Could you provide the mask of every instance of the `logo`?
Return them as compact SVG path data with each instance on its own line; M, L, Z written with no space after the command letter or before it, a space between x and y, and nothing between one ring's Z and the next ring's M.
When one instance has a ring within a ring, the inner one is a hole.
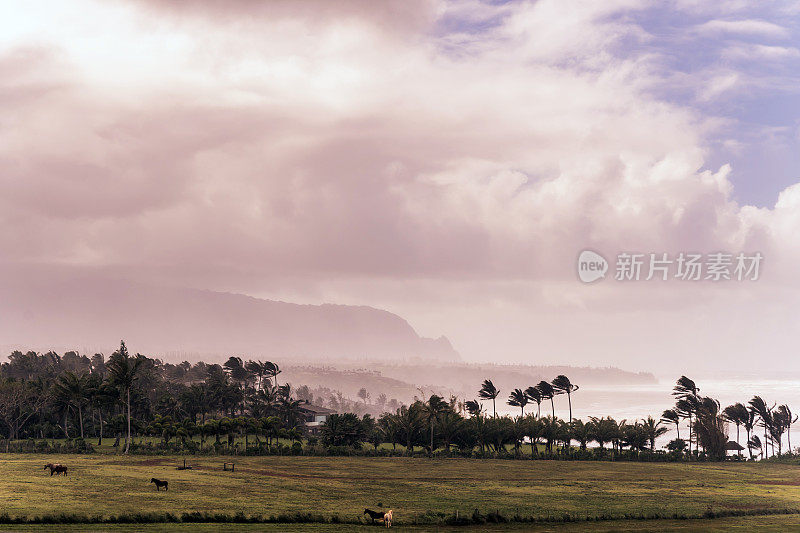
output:
M605 277L608 267L608 263L604 257L595 252L588 250L583 250L578 257L578 263L577 267L580 280L585 283L590 283Z

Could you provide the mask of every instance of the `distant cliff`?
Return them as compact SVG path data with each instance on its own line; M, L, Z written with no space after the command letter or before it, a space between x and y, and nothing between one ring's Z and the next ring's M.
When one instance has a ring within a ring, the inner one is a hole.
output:
M0 350L18 346L44 349L77 349L84 351L113 350L124 338L132 351L155 354L190 352L199 354L242 355L258 358L278 358L284 361L295 357L321 359L331 358L346 359L446 361L460 359L446 338L432 339L420 337L404 319L390 312L365 306L329 305L304 305L260 299L236 294L187 289L166 288L107 280L48 280L23 286L6 279L0 282Z

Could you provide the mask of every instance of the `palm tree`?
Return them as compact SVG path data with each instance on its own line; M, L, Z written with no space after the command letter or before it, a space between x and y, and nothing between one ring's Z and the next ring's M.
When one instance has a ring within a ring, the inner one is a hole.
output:
M556 417L551 416L541 419L542 435L545 439L546 443L546 449L548 452L552 452L553 446L560 437L562 427L562 422Z
M571 383L568 377L564 375L560 375L553 379L551 383L556 393L564 393L568 396L569 408L569 422L572 422L571 393L577 391L580 387Z
M692 417L696 410L699 390L694 381L687 377L682 375L677 381L672 394L677 398L676 405L676 411L689 419L689 453L691 456L692 435L693 431L692 426Z
M106 381L102 381L98 374L94 373L90 375L90 382L88 386L88 396L90 404L97 412L99 421L99 431L98 446L102 444L104 424L103 417L103 409L111 403L114 399L114 394L113 387Z
M798 416L793 414L789 407L784 404L780 406L779 405L778 409L784 419L787 435L789 453L792 453L790 431L791 425L798 421Z
M772 421L771 412L773 407L768 407L765 401L759 396L753 396L755 397L749 401L750 410L760 417L761 424L764 428L764 441L762 444L762 455L765 453L763 449L767 448L768 440L768 431Z
M611 417L602 418L594 417L590 417L590 421L587 425L589 426L589 433L590 439L598 443L600 450L604 450L604 445L613 441L618 433L619 428L617 422Z
M573 438L579 442L581 450L586 450L588 441L591 440L591 423L585 423L579 419L575 419L570 424L570 428L571 438Z
M680 434L679 429L680 421L681 417L675 409L667 409L662 413L662 417L661 419L663 422L675 424L677 433L677 438L680 439Z
M756 413L748 409L746 409L747 414L746 418L743 419L742 424L746 432L747 442L749 443L751 439L751 433L755 426L755 419ZM752 461L753 458L752 449L748 445L749 456Z
M541 417L540 416L540 405L543 398L538 388L533 386L526 388L525 393L529 400L535 402L537 405L537 418Z
M649 415L642 423L642 428L650 444L651 451L655 451L655 442L658 437L666 433L668 429L660 426L661 421L656 421Z
M723 415L727 420L735 425L737 430L736 439L737 444L739 443L740 433L740 426L745 423L749 415L746 407L741 403L736 403L726 407L723 411ZM737 454L741 455L741 449Z
M270 376L271 376L274 382L274 385L277 389L277 375L281 373L279 366L275 363L268 361L264 363L265 369L265 373Z
M138 376L139 371L142 363L142 359L138 357L134 358L130 357L124 341L121 341L120 348L112 354L106 366L111 380L119 389L127 407L127 430L124 453L127 454L129 450L131 435L131 410L130 395L131 389Z
M537 444L542 432L542 424L538 418L528 415L526 418L527 422L526 426L527 430L526 436L529 437L531 446L531 454L534 458L537 454Z
M481 404L476 400L469 400L464 403L465 408L470 415L474 417L481 415L483 408Z
M54 386L54 392L59 399L65 404L73 407L77 410L79 417L80 437L84 439L84 429L82 411L82 407L87 401L89 386L88 374L84 373L77 375L73 372L66 372L59 376Z
M478 393L479 398L486 400L491 399L493 403L493 416L496 417L496 398L499 396L500 390L495 387L491 380L485 379L483 383L481 388Z
M551 402L552 415L555 419L554 404L553 399L556 393L554 388L549 382L542 380L536 387L542 399L549 399Z
M405 406L401 406L398 410L396 415L397 426L400 432L405 439L405 443L408 455L412 455L414 442L420 432L420 428L423 421L417 402L409 407Z
M430 396L429 401L422 403L422 412L429 424L430 430L430 455L433 456L434 446L434 423L440 414L449 408L449 405L439 396L434 394Z
M245 369L257 378L256 384L256 388L261 389L264 379L267 374L266 364L260 361L254 361L250 360L245 365Z
M513 390L509 397L508 402L507 400L508 405L521 408L521 414L524 418L524 408L528 403L529 399L525 393L520 389L518 388Z
M764 458L764 447L761 442L757 435L753 435L748 441L747 443L751 458L752 458L752 449L760 450L762 459Z
M451 443L454 436L460 431L464 424L464 420L462 416L454 411L452 408L448 407L444 411L440 413L437 419L438 425L440 429L441 436L444 440L445 448L448 453L450 451Z

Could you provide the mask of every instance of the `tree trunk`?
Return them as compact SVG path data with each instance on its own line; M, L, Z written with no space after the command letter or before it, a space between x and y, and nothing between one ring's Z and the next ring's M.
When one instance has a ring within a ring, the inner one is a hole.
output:
M99 421L100 431L98 443L98 446L102 445L103 433L103 425L102 412L102 408L99 408L98 411Z
M571 399L571 395L568 391L567 393L568 397L569 409L569 421L571 425L572 420L572 416Z
M764 429L764 441L762 447L762 458L767 457L769 452L769 443L766 423L765 422Z
M747 449L748 447L749 456L752 461L753 458L752 449L749 444L750 440L750 430L746 428L747 444L748 444Z
M736 440L737 444L739 444L740 436L740 427L739 423L736 424L737 430L737 436ZM741 450L738 450L738 454L741 458Z
M127 390L127 431L125 443L125 447L124 454L128 454L129 450L131 434L131 420L130 397L130 387L128 387Z
M80 434L82 440L84 437L84 431L83 422L82 411L82 407L79 402L78 406L79 416Z

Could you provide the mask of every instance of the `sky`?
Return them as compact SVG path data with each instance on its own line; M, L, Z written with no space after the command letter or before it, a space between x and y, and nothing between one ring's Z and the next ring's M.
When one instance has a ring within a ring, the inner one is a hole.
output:
M577 364L665 372L798 373L800 229L800 2L577 0L495 2L468 0L296 0L252 1L76 0L69 2L0 0L0 249L0 271L12 281L39 273L82 273L155 284L226 291L295 302L369 305L401 314L422 336L446 335L467 361ZM615 260L623 253L763 254L757 281L614 280ZM608 276L589 284L578 280L576 261L582 250L594 250L610 262Z

